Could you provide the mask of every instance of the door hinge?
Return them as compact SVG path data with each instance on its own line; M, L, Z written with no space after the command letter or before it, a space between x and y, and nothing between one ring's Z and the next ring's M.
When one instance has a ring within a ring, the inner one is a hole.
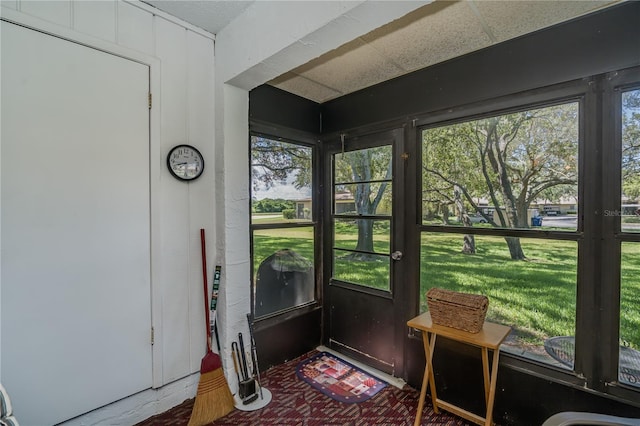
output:
M151 109L152 107L152 94L150 93L148 93L148 108Z
M151 345L154 345L155 341L154 331L154 327L151 327Z

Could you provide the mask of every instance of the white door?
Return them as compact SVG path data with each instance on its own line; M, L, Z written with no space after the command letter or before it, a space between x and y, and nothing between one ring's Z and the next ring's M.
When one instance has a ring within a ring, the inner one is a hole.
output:
M149 119L148 100L149 68L145 65L2 21L1 28L1 283L1 380L11 396L16 416L23 425L56 424L152 386L151 355Z

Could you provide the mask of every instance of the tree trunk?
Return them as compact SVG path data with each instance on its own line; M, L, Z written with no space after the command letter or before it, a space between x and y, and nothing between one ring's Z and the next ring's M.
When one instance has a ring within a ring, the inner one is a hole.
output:
M463 244L462 253L465 254L475 254L476 252L475 241L474 235L468 234L467 234L463 236Z
M525 256L520 243L520 239L517 237L505 237L505 240L508 246L512 261L513 260L525 260L527 256Z
M444 204L442 206L441 204L443 226L444 225L449 225L449 210L448 205Z
M358 235L358 239L357 243L356 250L364 251L373 252L373 220L361 219L357 220Z
M454 188L454 193L455 205L459 216L462 223L465 227L472 227L473 225L465 209L462 199L460 187L456 186ZM468 234L463 236L463 242L462 253L467 254L476 254L475 242L475 238L473 234Z

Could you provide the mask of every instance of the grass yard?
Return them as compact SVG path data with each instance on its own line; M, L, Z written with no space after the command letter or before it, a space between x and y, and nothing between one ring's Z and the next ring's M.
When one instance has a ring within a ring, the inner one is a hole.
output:
M462 234L429 233L422 236L420 259L420 311L427 310L425 294L430 287L439 287L453 290L487 295L491 301L486 319L512 326L517 341L524 346L541 346L547 337L575 334L575 320L577 276L577 243L570 241L531 239L520 239L527 261L514 261L510 259L506 243L502 237L476 236L477 255L461 254ZM640 350L640 243L625 243L622 248L621 337L622 343ZM255 231L254 236L254 253L255 271L264 259L278 250L288 248L313 261L313 228L311 227ZM353 262L340 258L347 252L337 251L336 275L344 279L377 288L388 289L389 260L385 257L369 262ZM357 241L357 231L351 226L342 223L338 231L336 246L353 249ZM388 253L388 229L379 223L374 229L374 239L377 252Z
M461 254L462 234L424 234L422 240L421 263L421 311L427 310L425 294L429 288L438 287L461 292L485 294L490 301L486 319L513 327L513 334L519 342L525 345L541 346L547 337L575 334L575 327L577 244L573 242L530 239L520 239L527 261L511 261L504 237L476 236L476 255Z

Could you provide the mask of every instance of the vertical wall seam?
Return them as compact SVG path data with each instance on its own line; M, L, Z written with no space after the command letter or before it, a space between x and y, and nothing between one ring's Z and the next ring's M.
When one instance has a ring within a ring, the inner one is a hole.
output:
M69 28L73 29L75 31L79 31L76 29L75 22L75 10L76 0L72 0L71 2L70 0L69 15Z
M184 83L185 97L185 109L184 113L185 135L186 143L191 144L189 126L189 82L190 80L189 75L190 66L189 62L190 58L189 51L188 34L188 30L184 27L183 40L185 58L184 65L185 79ZM187 292L189 327L188 337L189 345L189 359L188 357L189 368L191 371L191 364L194 354L193 341L193 332L191 319L193 318L194 306L191 306L192 295L191 288L193 284L189 280L187 283ZM188 225L187 235L190 235L192 226L191 213L191 185L187 184L187 195L189 210L187 213L187 227ZM188 258L191 262L191 243L188 246L189 253ZM206 249L206 239L205 241L205 251Z
M113 3L114 11L114 23L113 21L115 37L114 38L114 42L119 45L120 45L119 34L119 0L115 0Z

